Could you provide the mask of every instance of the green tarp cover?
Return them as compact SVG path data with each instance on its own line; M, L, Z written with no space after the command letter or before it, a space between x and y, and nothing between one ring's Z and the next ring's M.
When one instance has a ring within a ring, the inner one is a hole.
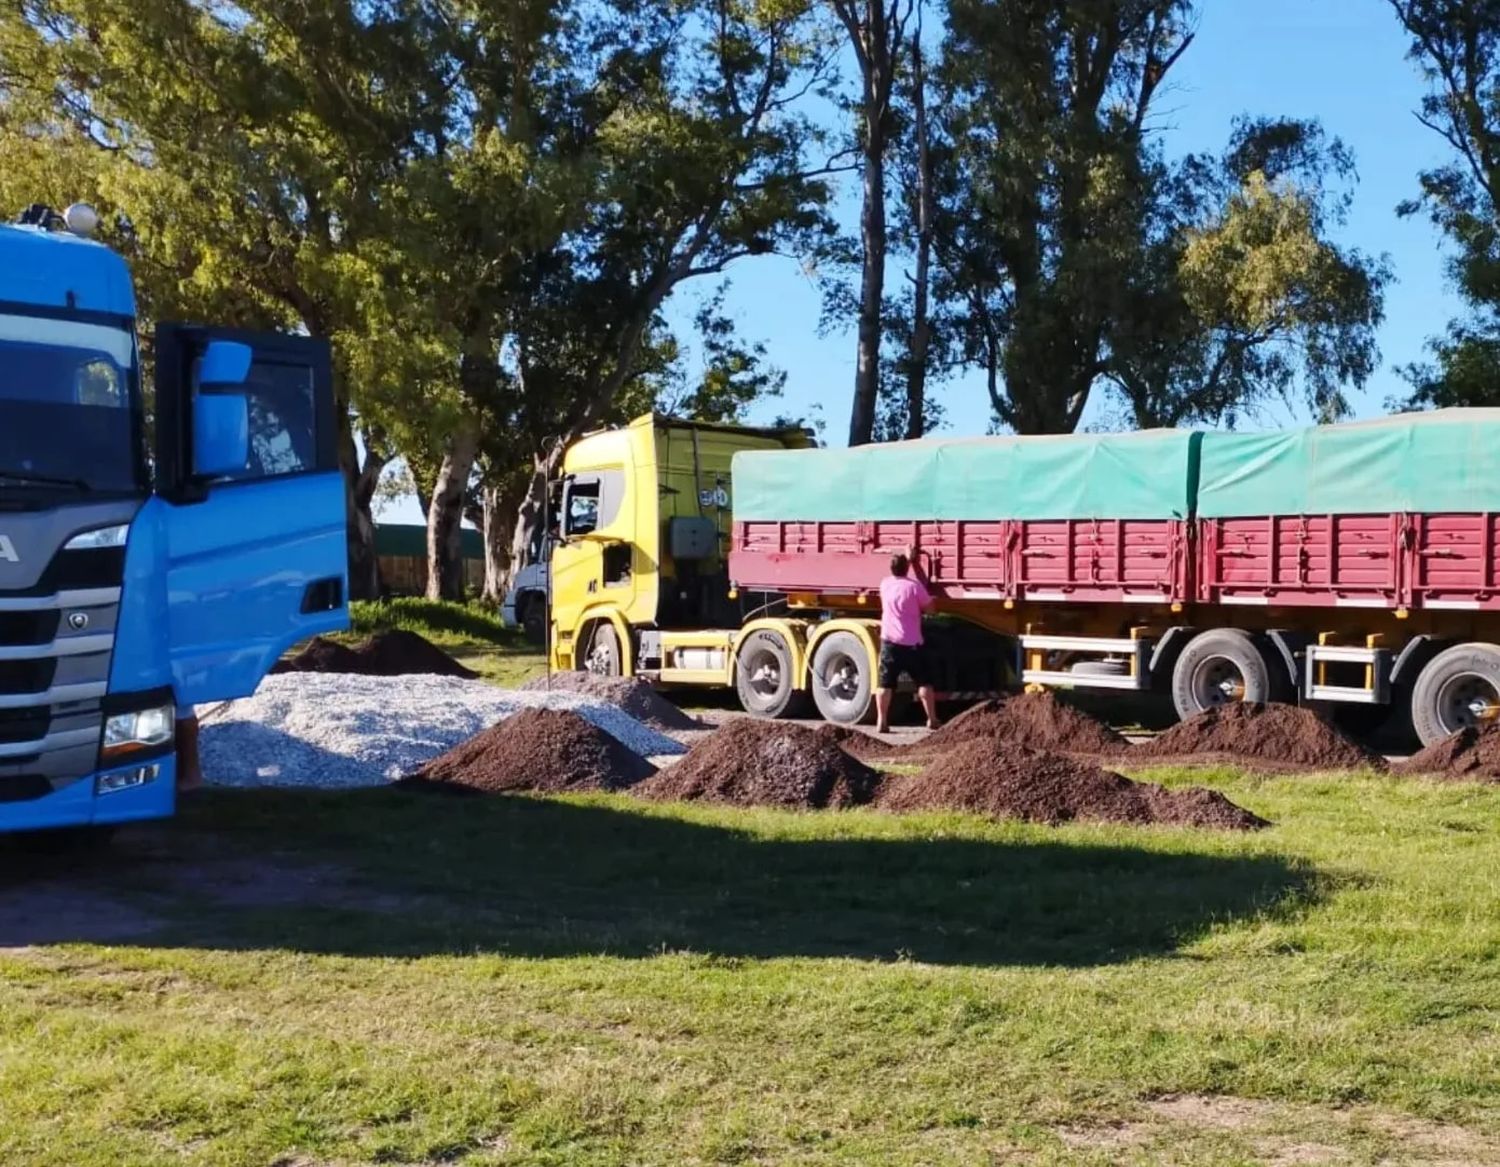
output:
M1056 520L1102 518L1143 519L1186 518L1189 513L1199 435L1189 431L1157 430L1123 434L926 440L839 449L741 452L732 461L733 507L737 521Z
M1500 409L1457 409L1400 415L1371 421L1263 434L1204 433L1197 513L1204 518L1289 514L1298 515L1409 512L1467 512L1500 510Z

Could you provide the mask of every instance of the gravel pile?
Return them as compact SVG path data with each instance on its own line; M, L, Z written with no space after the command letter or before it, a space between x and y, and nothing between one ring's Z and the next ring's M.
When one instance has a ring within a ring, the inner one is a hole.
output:
M596 676L586 672L577 671L554 673L532 679L521 686L525 692L567 692L615 706L630 716L651 727L668 732L676 732L703 729L704 725L684 712L644 681L634 678Z
M429 675L398 683L386 678L338 674L292 673L267 677L254 696L205 711L201 737L202 764L209 783L230 786L286 786L340 788L379 785L402 777L523 708L572 709L641 757L681 754L683 747L608 704L566 693L504 691L482 682Z

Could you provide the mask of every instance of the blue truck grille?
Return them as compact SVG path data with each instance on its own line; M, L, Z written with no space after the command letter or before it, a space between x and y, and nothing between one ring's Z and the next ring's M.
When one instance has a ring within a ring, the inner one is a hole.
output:
M58 661L55 657L15 661L0 661L0 693L23 694L39 694L49 690L56 674Z
M52 718L50 707L12 710L0 710L0 744L12 744L37 741L46 737L51 728Z
M59 629L61 613L55 609L50 611L0 611L0 647L44 645L51 643Z

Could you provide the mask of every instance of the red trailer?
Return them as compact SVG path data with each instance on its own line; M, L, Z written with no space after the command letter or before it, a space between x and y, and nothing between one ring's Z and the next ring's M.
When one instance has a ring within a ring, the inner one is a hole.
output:
M785 594L796 609L864 618L891 553L912 544L945 613L1004 636L1013 683L1122 689L1169 688L1184 716L1225 700L1291 699L1381 706L1410 700L1417 729L1428 742L1500 713L1500 624L1490 618L1500 599L1500 411L1446 411L1276 434L1158 433L907 443L854 450L749 453L736 456L731 578L740 590ZM815 697L830 679L820 674L813 627L808 680ZM856 701L832 704L825 712L864 716Z

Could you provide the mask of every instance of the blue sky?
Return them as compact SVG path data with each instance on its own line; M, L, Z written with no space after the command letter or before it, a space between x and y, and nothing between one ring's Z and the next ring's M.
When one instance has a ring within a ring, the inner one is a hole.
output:
M1156 107L1155 126L1170 154L1222 150L1236 115L1251 114L1315 118L1353 150L1360 175L1351 215L1337 237L1341 244L1390 258L1397 282L1387 292L1386 321L1380 335L1381 369L1363 391L1350 395L1357 417L1382 413L1384 400L1404 389L1397 368L1421 357L1425 339L1440 331L1461 306L1445 284L1439 236L1424 218L1398 219L1396 205L1416 192L1418 171L1445 159L1443 143L1414 118L1424 83L1406 56L1406 42L1384 0L1201 0L1197 40L1176 68ZM827 424L823 441L842 445L847 428L856 354L853 333L818 336L820 293L794 260L768 258L743 263L732 271L728 306L746 337L765 341L772 360L789 374L784 401L757 408L756 419L817 409ZM980 434L988 428L989 410L982 379L973 376L948 382L941 391L953 434ZM670 316L687 332L698 291L689 291L670 305ZM1273 410L1262 421L1273 426L1306 419L1286 410ZM857 209L851 198L843 201L850 220Z
M1443 142L1414 119L1424 87L1386 0L1201 0L1197 38L1159 99L1154 122L1169 154L1222 150L1237 115L1248 114L1318 118L1330 135L1342 138L1355 155L1359 176L1350 217L1337 236L1339 243L1390 259L1394 272L1380 337L1381 367L1364 390L1350 394L1356 417L1383 413L1385 400L1404 391L1398 368L1422 357L1424 343L1462 309L1445 282L1440 237L1424 218L1399 219L1395 207L1416 193L1418 172L1447 159ZM751 420L766 420L780 412L823 418L825 443L843 444L847 430L855 360L854 334L818 335L821 294L795 260L769 257L743 262L731 270L727 305L745 337L765 342L771 360L788 373L785 397L756 408ZM985 433L990 415L982 380L975 376L949 381L940 390L947 412L946 432L961 435ZM707 284L679 292L667 312L684 337L690 334L695 306L714 289ZM391 522L421 522L415 500L404 500L381 516ZM1278 409L1258 420L1273 427L1307 420L1298 412ZM851 228L858 209L851 189L840 205Z

